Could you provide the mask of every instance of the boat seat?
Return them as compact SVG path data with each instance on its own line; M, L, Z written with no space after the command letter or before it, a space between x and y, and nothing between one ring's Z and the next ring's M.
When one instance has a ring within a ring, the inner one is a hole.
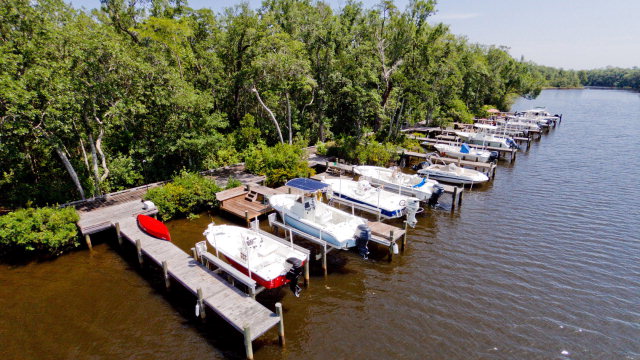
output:
M268 255L274 252L278 247L275 243L271 242L263 242L261 246L258 249L258 254L263 257Z

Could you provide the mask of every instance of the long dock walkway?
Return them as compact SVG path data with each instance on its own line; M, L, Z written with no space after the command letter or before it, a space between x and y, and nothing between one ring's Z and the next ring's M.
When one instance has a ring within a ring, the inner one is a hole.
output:
M237 330L245 334L245 343L252 341L280 322L280 317L247 295L230 285L221 277L201 264L192 257L172 243L152 237L141 231L138 226L135 218L137 214L155 212L142 210L143 203L137 199L112 206L98 208L87 211L79 210L80 219L78 226L82 235L87 236L114 226L120 243L123 239L133 244L137 249L139 261L143 262L143 255L162 268L164 272L165 280L172 279L179 283L197 297L201 316L205 313L206 308L210 309Z

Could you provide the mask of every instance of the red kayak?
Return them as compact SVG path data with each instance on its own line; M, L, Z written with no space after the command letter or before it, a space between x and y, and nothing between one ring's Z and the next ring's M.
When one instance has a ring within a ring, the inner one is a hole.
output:
M137 215L137 221L139 226L143 231L152 236L169 241L172 241L168 230L164 223L149 216L141 214Z

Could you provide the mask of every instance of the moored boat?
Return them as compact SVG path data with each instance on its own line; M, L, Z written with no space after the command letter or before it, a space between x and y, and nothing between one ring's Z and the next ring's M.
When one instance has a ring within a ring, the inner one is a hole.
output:
M378 209L383 216L389 218L395 218L402 217L405 213L408 204L413 201L418 202L418 199L390 192L383 189L374 187L366 180L355 181L347 179L324 179L323 181L331 186L331 190L334 196L341 198L373 208Z
M427 162L420 163L421 168L417 169L418 174L443 182L463 185L484 183L490 179L484 174L475 170L459 167L452 163L446 165L442 164L431 164Z
M307 259L305 254L276 240L250 229L227 225L216 225L211 223L203 233L208 243L215 248L218 252L223 254L231 265L256 281L259 285L269 289L277 288L291 282L297 283L297 278L300 274L303 266ZM292 289L297 296L298 287L292 286Z
M476 132L472 132L456 131L455 134L464 141L476 145L484 145L493 147L509 149L518 147L514 140L506 136L506 133L501 135L498 134L498 127L493 125L483 124L475 124Z
M489 162L498 158L498 154L487 150L473 148L469 147L465 142L459 146L455 145L441 144L435 144L434 146L442 156L447 156L457 158L464 160L479 162Z
M426 201L431 205L435 205L444 190L436 181L427 179L414 174L406 174L396 168L392 169L374 166L361 165L354 167L354 172L373 184L382 185L385 189L402 194L415 197L422 201Z
M150 235L163 240L171 241L171 237L169 232L165 224L160 221L146 215L140 214L137 217L137 222L139 227L145 232Z
M278 194L270 196L269 201L270 205L279 213L285 225L292 227L328 243L337 248L346 249L356 246L356 237L367 224L366 220L328 205L316 200L314 196L309 196L290 194Z

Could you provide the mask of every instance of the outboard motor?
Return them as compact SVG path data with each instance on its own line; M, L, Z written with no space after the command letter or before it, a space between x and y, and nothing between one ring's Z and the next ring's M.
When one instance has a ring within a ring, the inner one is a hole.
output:
M432 194L428 201L428 205L431 207L437 206L439 198L444 192L444 187L438 184L434 184L433 187Z
M499 157L499 153L496 151L492 151L489 157L489 162L492 162L497 161L498 157Z
M511 149L515 148L516 149L520 149L520 147L514 140L510 138L506 138L506 142Z
M298 285L298 280L303 270L303 262L297 258L291 257L286 260L287 263L291 264L291 267L285 276L288 281L289 279L289 286L291 290L296 297L299 297L302 288Z
M364 259L368 258L369 251L368 248L368 243L371 237L371 230L368 226L364 224L360 224L357 228L355 237L356 239L356 246L359 253Z
M413 228L414 228L417 223L416 215L420 209L420 201L417 199L413 198L409 198L408 200L407 198L406 211L406 218L407 224Z
M427 160L428 161L424 161L417 164L412 167L413 170L416 171L423 169L433 164L431 162Z

